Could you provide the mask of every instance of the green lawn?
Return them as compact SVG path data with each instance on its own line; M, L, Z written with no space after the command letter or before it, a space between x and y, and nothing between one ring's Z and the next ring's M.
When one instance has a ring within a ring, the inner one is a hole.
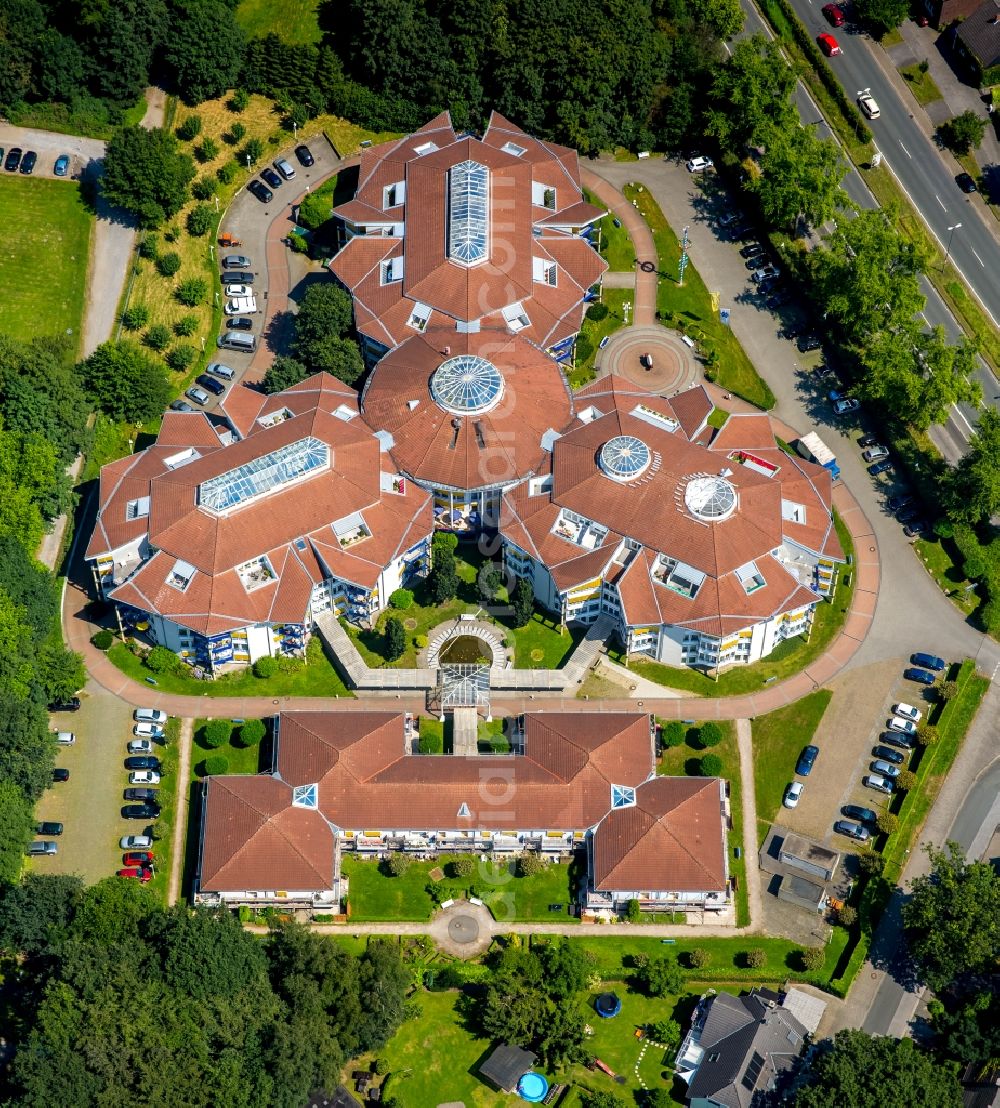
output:
M0 331L19 339L71 332L79 345L86 286L89 246L93 217L84 207L77 182L7 174L0 181L0 223L4 230L4 245L0 255Z
M547 614L536 611L527 625L522 628L506 627L507 635L514 640L515 657L514 668L559 668L585 634L584 629L576 627L560 631L559 624ZM499 622L504 623L502 617Z
M595 321L583 316L582 333L593 346L586 357L577 359L575 366L568 370L568 380L575 390L595 379L594 367L602 339L612 334L625 325L624 304L634 302L634 291L627 289L607 288L602 293L602 301L609 309L609 314L601 321Z
M965 576L960 567L961 556L950 539L934 538L918 538L913 545L918 556L941 590L967 615L971 615L980 606L981 600L979 594L970 587L972 583Z
M192 781L200 779L203 775L204 761L207 757L218 756L225 757L228 763L227 774L255 774L261 771L261 749L268 741L267 736L257 745L247 747L242 745L239 740L240 725L234 725L232 736L229 742L218 748L211 748L204 742L204 728L208 719L197 719L194 723L194 742L191 759L190 776Z
M923 106L943 98L941 93L929 72L922 71L919 63L900 68L899 72L905 80L918 103Z
M836 589L831 599L819 601L808 639L798 636L780 643L767 658L753 664L736 666L720 674L718 680L700 671L686 667L673 667L635 657L629 659L629 668L639 675L669 688L684 690L705 696L720 697L758 691L773 679L782 680L802 670L823 653L842 628L850 607L856 575L846 566L841 566ZM853 547L848 530L835 511L834 522L845 554L853 554ZM618 648L611 648L608 656L622 663L625 659ZM845 572L850 578L850 585L844 585Z
M608 214L594 224L599 231L599 253L608 263L610 271L627 272L634 271L636 262L635 249L628 231L619 223L616 227L614 215ZM586 201L598 207L604 207L599 198L589 190L584 189L583 194Z
M709 753L720 756L723 763L722 775L730 784L730 813L733 826L728 834L729 872L737 878L736 910L738 926L746 926L749 921L749 913L745 874L745 858L736 859L734 849L743 846L743 811L739 757L734 721L721 720L717 723L723 733L723 739L717 746L707 749L701 746L698 735L700 724L696 723L689 728L685 743L665 750L660 759L657 769L658 774L678 776L687 775L698 776L701 772L699 762L702 756Z
M488 905L499 920L571 922L568 912L571 880L569 866L558 864L547 865L539 874L528 877L512 877L512 863L481 863L476 855L477 870L468 878L453 877L450 863L455 856L444 855L432 861L412 861L406 873L399 877L389 876L378 861L364 860L347 853L342 860L343 871L349 879L350 919L370 921L386 920L423 921L430 919L439 901L476 895ZM439 868L445 875L435 882L429 874ZM549 912L549 903L562 905L561 912ZM434 889L434 897L428 891L428 885Z
M286 660L288 672L280 672L272 678L260 679L255 677L250 667L223 676L215 680L199 680L183 672L153 675L140 658L132 654L124 643L116 642L108 652L108 657L126 675L139 682L152 678L156 686L164 692L211 697L248 696L300 697L321 696L333 698L353 696L322 651L313 649L308 663L291 664L294 660Z
M166 724L164 745L155 751L161 762L161 783L159 790L160 815L154 824L154 876L148 886L162 903L166 905L171 867L171 854L173 839L173 831L177 802L177 773L179 758L178 742L180 723L178 719L172 717Z
M712 411L709 415L707 421L708 425L717 429L721 429L728 420L730 414L726 410L716 407Z
M780 809L785 786L793 778L795 762L803 746L811 741L832 696L832 691L821 689L786 707L756 718L752 725L755 787L758 829L758 840L762 842L775 815Z
M317 14L320 0L283 0L278 4L264 0L240 0L237 12L237 20L250 37L261 37L273 32L288 43L297 44L319 43L322 37Z
M709 293L695 266L689 262L685 271L683 287L678 282L678 265L681 253L679 240L648 190L630 184L623 191L627 199L634 202L652 230L659 260L660 276L657 298L657 309L661 319L668 325L682 330L697 342L699 350L709 359L712 378L722 387L765 410L773 408L776 400L768 385L760 376L730 328L722 323L712 305ZM711 364L712 357L718 358L715 364Z

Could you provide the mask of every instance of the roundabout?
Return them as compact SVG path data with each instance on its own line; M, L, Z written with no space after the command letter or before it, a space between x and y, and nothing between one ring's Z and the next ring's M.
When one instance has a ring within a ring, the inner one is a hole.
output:
M612 334L606 346L599 352L596 367L598 376L617 374L646 389L668 396L702 382L703 376L693 349L686 345L679 334L657 324L626 326ZM643 355L649 355L649 366L643 364Z

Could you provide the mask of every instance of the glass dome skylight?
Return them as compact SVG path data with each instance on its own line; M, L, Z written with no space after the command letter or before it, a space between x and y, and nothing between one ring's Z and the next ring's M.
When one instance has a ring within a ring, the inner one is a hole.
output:
M684 494L686 507L695 517L710 522L715 522L728 518L737 506L737 495L734 486L722 477L714 476L696 477L687 483Z
M629 435L622 435L611 439L602 446L599 456L599 465L604 474L614 480L624 483L632 481L645 472L651 461L651 453L647 445L639 438Z
M450 358L441 364L430 379L430 392L437 404L445 410L457 415L472 415L485 413L496 407L503 395L504 385L502 374L492 363L476 355L463 354Z

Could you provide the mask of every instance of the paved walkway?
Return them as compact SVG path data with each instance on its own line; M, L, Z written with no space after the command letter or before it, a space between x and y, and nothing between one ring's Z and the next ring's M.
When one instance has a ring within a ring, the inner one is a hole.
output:
M180 897L182 876L184 868L189 796L190 792L190 773L193 739L194 720L190 718L182 718L180 724L180 731L178 739L179 758L176 773L176 787L174 821L171 848L171 869L167 900L168 906L177 903Z
M762 928L763 916L761 898L760 870L757 863L757 820L752 741L751 720L738 718L735 722L740 763L740 784L743 812L743 846L750 926L755 929Z

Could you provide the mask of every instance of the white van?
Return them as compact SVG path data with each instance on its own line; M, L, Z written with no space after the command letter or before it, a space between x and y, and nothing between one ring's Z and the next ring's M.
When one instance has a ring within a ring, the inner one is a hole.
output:
M74 745L76 740L74 732L60 731L55 733L56 735L56 741L58 745Z
M217 339L217 346L247 352L253 352L256 347L256 340L254 335L248 333L235 331L227 331Z

